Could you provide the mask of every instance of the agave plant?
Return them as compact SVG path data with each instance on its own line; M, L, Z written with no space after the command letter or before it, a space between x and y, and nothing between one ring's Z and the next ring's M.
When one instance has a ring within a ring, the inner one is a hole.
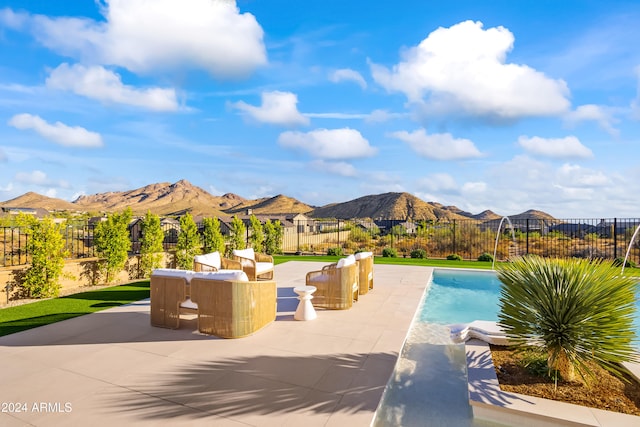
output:
M576 371L584 381L587 375L593 376L585 362L594 362L618 376L622 373L620 363L625 361L638 362L637 340L634 325L637 279L620 276L618 269L611 268L609 264L581 259L552 259L535 256L527 256L501 266L498 271L498 277L502 284L500 302L499 323L515 346L520 349L533 345L540 345L548 353L548 368L558 371L565 380L577 380Z

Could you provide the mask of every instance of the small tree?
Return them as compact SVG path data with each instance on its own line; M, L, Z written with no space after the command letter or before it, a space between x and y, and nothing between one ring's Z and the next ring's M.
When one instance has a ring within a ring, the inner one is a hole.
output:
M250 215L250 225L251 233L249 238L250 242L250 246L257 252L262 252L265 239L265 236L262 225L255 215Z
M131 248L131 242L128 227L132 217L131 209L129 207L121 213L113 213L108 215L106 221L102 221L97 224L94 230L94 242L97 253L103 258L102 267L104 271L107 284L111 281L114 274L122 270L125 266L128 259L128 254Z
M242 220L235 216L232 219L229 239L229 243L228 250L229 254L236 249L245 249L246 245L245 240L246 228Z
M635 294L637 279L620 275L618 269L611 268L608 263L594 262L584 259L548 259L535 256L528 256L499 267L498 277L502 284L498 318L509 338L517 348L525 348L533 343L542 347L548 354L548 367L570 381L576 379L575 371L585 380L585 374L591 374L586 362L595 362L615 374L621 374L620 362L638 362L640 358L635 347L637 338L633 324L635 313Z
M164 234L160 222L159 216L148 211L141 223L141 229L142 235L140 253L140 269L143 277L148 277L154 268L160 268L164 250L163 246Z
M265 237L264 242L264 247L265 253L271 255L281 253L283 230L281 224L279 220L272 222L269 220L267 220L264 225L264 233Z
M31 263L25 273L22 285L27 297L40 298L58 296L61 285L58 281L62 273L64 265L64 259L67 255L65 244L62 234L62 225L56 223L49 217L39 221L31 216L26 222L27 231L30 235L26 248L31 257Z
M200 252L200 239L197 227L190 213L187 213L180 218L180 229L176 246L176 263L179 269L187 270L193 268L194 257Z
M224 238L221 232L220 223L218 218L203 218L203 252L205 253L218 252L224 255L225 245Z

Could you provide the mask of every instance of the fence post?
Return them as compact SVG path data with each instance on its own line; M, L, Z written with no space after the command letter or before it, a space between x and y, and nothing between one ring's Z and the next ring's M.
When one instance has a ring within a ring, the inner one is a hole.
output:
M457 220L453 219L453 249L452 253L455 254L456 252L456 221Z
M298 220L297 219L295 226L296 226L297 244L297 251L299 254L301 250L300 247L300 222L302 221Z
M337 231L338 247L341 247L340 238L340 219L338 219L337 224Z
M613 257L614 259L617 258L617 218L614 218L613 234L614 244L614 252Z
M526 221L526 250L525 254L528 255L529 251L529 234L530 230L529 225L529 218L527 218Z

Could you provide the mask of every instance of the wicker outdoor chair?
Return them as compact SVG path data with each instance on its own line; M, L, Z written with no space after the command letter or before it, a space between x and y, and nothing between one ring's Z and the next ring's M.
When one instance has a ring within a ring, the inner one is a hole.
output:
M374 260L372 252L362 252L355 254L356 264L357 262L359 273L359 280L358 278L359 286L359 294L363 295L368 293L370 289L373 289L373 260Z
M222 257L218 251L201 255L196 255L194 258L194 271L199 272L226 270L242 270L242 264L238 261Z
M234 278L219 279L221 273L196 273L191 280L191 298L198 307L198 330L202 333L217 336L223 338L240 338L254 333L275 320L277 299L276 283L272 281L248 281L245 273L239 271L234 273Z
M313 286L317 289L313 296L312 302L314 306L330 309L348 309L352 307L354 300L358 301L358 267L355 262L355 258L352 256L342 259L336 263L325 266L320 270L307 273L305 281L307 286Z
M253 248L247 248L249 249L235 250L232 253L233 259L240 262L242 266L242 270L246 273L250 281L260 280L258 279L273 280L274 264L273 257L269 255L254 252Z
M188 303L183 307L180 306L188 300L188 285L193 272L185 270L165 269L154 269L150 277L150 320L152 326L162 327L174 329L178 329L180 325L180 312L191 309Z

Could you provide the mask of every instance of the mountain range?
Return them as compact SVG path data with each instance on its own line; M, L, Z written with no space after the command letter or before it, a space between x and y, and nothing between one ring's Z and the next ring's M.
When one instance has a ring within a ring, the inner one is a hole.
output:
M503 217L489 210L473 215L454 206L445 206L436 202L426 202L408 193L391 192L382 194L365 196L346 202L334 203L319 207L311 206L293 198L282 195L252 200L230 193L219 196L215 196L183 179L175 183L155 183L133 190L118 192L109 192L81 196L72 202L48 197L31 192L4 202L0 202L0 207L25 208L41 208L52 211L93 212L115 212L130 207L135 215L144 215L147 211L164 216L179 215L188 211L193 215L215 216L219 217L247 213L276 215L302 213L315 218L338 218L342 219L357 218L387 219L441 220L464 219L495 220ZM530 210L510 217L525 218L554 219L551 215L540 211Z

